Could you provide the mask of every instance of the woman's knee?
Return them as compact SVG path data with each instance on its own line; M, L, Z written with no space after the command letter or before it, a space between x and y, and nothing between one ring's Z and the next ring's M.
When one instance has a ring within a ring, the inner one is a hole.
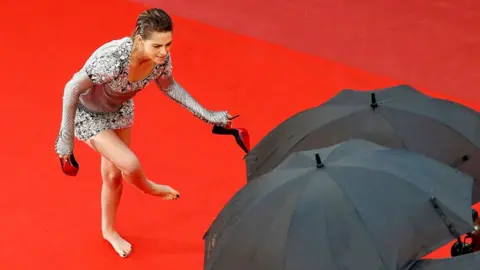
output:
M142 169L138 158L128 147L130 136L129 129L118 131L118 134L111 130L106 130L101 132L87 142L89 145L98 152L114 166L120 170L122 174L131 175L142 173ZM111 172L111 177L118 177L115 173Z
M103 159L102 162L102 173L103 183L108 186L112 188L118 188L122 186L122 181L123 179L121 170L114 165L114 164L107 160Z
M141 173L142 168L139 159L134 154L130 154L123 157L122 156L122 160L119 163L119 167L123 174L131 175L135 175Z

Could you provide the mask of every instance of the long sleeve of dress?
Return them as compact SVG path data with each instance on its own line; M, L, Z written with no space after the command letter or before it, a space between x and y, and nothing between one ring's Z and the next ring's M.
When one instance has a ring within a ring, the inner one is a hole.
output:
M118 75L119 69L119 61L111 54L105 54L94 58L86 64L85 68L75 74L69 82L65 85L63 96L62 117L60 129L55 146L56 153L60 155L71 154L73 153L74 143L74 130L76 110L80 95L95 85L99 85L111 81L114 77Z
M198 102L179 84L173 79L172 72L171 57L170 59L170 55L167 59L165 70L161 76L156 79L156 83L160 90L173 100L189 111L197 117L207 123L221 126L225 126L228 121L228 115L227 111L212 111L205 108Z
M70 154L73 152L74 130L74 122L76 110L80 95L91 87L93 84L89 77L83 72L81 72L74 75L72 79L66 84L64 88L62 112L62 117L60 129L57 139L55 147L56 152L61 155Z

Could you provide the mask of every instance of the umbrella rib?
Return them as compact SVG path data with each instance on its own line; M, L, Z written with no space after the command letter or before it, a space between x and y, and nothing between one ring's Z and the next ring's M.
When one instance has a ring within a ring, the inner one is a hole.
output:
M329 177L336 186L341 190L345 197L353 208L358 218L361 222L365 231L368 235L369 242L375 247L375 250L383 265L387 270L388 268L388 267L382 255L378 252L378 248L372 240L372 235L370 231L368 229L362 217L358 211L356 206L355 206L345 190L335 181L329 176ZM342 166L337 166L340 167L344 167Z
M384 114L383 115L381 111L377 111L382 118L386 120L384 121L390 126L393 131L394 134L397 134L399 133L396 133L396 129L394 127L389 121L385 115ZM405 143L404 139L402 138L404 137L398 136L400 139L404 148L407 149L409 149Z
M293 218L290 218L289 224L288 227L287 238L285 242L285 246L288 246L288 243L290 239L290 234L293 221ZM315 173L311 173L308 178L308 180L305 180L306 183L302 191L299 191L298 194L302 194L308 186L312 179L315 175ZM298 203L295 203L291 216L292 217L296 214L297 210ZM285 270L286 265L286 261L287 255L286 257L284 253L283 264L283 270ZM303 196L299 195L298 196L296 199L297 202Z
M328 173L326 173L331 182L334 182L334 184L338 187L339 187L339 191L340 189L344 195L346 193L338 186L335 181L333 181L333 180ZM330 227L327 221L325 227L326 227L327 235L329 235L329 231ZM328 249L327 250L330 256L331 260L332 261L331 251L332 250ZM326 237L328 242L329 242L329 247L331 242L331 241L329 237ZM326 215L325 212L325 211L326 210L322 211L323 215L324 219ZM385 263L381 257L380 255L380 259L385 266ZM321 204L323 208L325 208L325 204ZM351 202L349 198L347 196L347 200L348 198L349 202ZM355 212L357 212L356 210L355 208ZM363 224L363 219L362 222ZM370 237L369 240L371 239Z

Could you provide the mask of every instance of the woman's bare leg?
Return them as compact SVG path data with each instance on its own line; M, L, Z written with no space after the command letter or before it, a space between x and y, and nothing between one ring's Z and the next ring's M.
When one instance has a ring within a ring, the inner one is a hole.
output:
M122 171L106 158L102 156L101 161L102 188L101 191L101 215L102 219L101 222L102 234L105 240L107 240L121 257L125 257L129 255L132 249L131 244L121 237L114 228L116 216L123 188ZM130 143L130 128L116 131L117 136L122 140L124 144L128 147ZM91 145L90 141L88 144Z
M177 191L166 185L160 185L148 179L137 157L121 139L116 132L110 130L106 130L101 132L87 142L92 148L98 152L105 158L116 166L122 173L123 179L130 183L145 193L161 197L167 200L173 200L178 198L179 194Z
M129 255L131 251L131 245L117 233L114 227L116 215L120 200L123 188L122 179L124 174L120 168L115 165L115 159L109 160L108 155L104 156L102 150L107 150L111 147L103 148L101 141L106 138L102 137L116 137L123 143L124 147L128 147L130 143L130 128L126 129L118 130L114 132L110 131L106 131L99 134L95 137L87 142L88 145L102 154L101 161L101 173L103 181L101 195L102 219L102 232L103 236L112 246L120 256L125 257ZM161 186L165 189L169 189L169 187ZM103 135L103 133L111 133L107 135Z
M102 156L101 159L101 165L102 187L101 195L102 217L102 232L113 232L116 215L122 192L123 188L122 177L122 171L106 158ZM128 147L130 143L130 128L116 131L117 136L122 140L124 144Z

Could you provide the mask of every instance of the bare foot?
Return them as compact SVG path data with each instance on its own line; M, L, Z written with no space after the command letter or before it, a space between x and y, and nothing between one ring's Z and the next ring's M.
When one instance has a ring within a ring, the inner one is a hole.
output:
M155 190L156 195L161 197L166 200L175 200L179 198L180 196L179 192L170 187L171 186L157 184L155 187L156 191Z
M103 235L104 239L108 241L119 255L124 258L128 256L131 252L132 248L131 244L125 240L115 231L109 231L107 232L103 232Z

